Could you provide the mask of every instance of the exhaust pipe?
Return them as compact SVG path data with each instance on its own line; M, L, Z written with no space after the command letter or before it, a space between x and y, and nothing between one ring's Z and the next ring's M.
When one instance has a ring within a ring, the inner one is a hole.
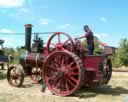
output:
M31 50L31 40L32 28L32 24L26 24L25 27L25 48L29 53Z

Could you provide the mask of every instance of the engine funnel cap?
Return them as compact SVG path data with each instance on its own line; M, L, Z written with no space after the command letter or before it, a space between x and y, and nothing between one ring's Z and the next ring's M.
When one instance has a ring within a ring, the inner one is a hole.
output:
M32 24L25 24L25 28L32 28Z

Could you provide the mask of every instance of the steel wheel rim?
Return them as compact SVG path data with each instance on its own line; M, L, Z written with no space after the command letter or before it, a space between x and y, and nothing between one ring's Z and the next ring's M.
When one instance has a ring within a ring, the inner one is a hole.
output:
M31 77L30 75L31 80L35 83L37 83L42 79L41 76L41 71L39 67L38 68L34 67L33 69L32 67Z
M13 86L19 86L21 82L21 80L22 74L20 70L19 72L19 69L15 67L12 67L9 73L9 80L8 78L9 83Z
M76 60L75 61L69 53L67 59L71 61L72 62L68 63L68 68L66 63L65 68L63 67L64 65L64 61L66 62L66 60L64 56L68 54L66 53L61 53L61 51L59 56L61 56L62 60L60 61L59 57L57 58L58 62L57 60L58 65L59 65L61 66L56 66L56 69L55 66L56 63L54 62L53 64L51 61L47 60L47 61L44 68L45 68L44 71L44 79L49 89L54 93L61 96L65 96L69 95L73 93L79 88L80 88L81 82L81 78L80 76L81 72L80 67ZM55 54L53 54L55 55L48 59L52 59L52 57L55 57L56 59L57 55ZM59 64L59 60L61 63L62 64ZM52 66L51 65L53 66L54 63L54 67L50 67ZM51 77L50 75L51 73Z
M66 49L71 52L73 51L74 45L73 41L69 35L63 32L55 32L50 38L48 41L47 45L48 53L51 53L55 51L55 50L59 50ZM55 42L54 44L52 40L57 36L58 38L58 43L56 44ZM61 35L65 35L64 36L68 38L63 42L61 42L62 40ZM68 43L71 44L69 47L70 48L65 48L64 46ZM53 48L52 50L50 46L54 47ZM71 43L69 43L69 42L70 42Z
M105 66L106 67L105 72L104 78L105 82L106 85L108 83L112 75L112 67L111 62L112 61L108 60Z

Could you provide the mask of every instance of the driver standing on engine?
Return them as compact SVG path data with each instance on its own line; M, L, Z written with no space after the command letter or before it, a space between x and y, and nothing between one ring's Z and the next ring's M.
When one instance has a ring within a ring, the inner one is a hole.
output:
M93 33L89 27L87 26L89 25L85 25L84 27L84 31L87 33L85 35L75 39L87 38L86 39L87 43L88 55L93 55L94 49L94 38Z

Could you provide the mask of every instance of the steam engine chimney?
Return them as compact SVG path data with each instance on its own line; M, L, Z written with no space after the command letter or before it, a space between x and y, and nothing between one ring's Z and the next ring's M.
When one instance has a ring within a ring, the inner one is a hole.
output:
M32 29L32 25L30 24L26 24L25 27L25 48L29 53L31 50L31 39Z

